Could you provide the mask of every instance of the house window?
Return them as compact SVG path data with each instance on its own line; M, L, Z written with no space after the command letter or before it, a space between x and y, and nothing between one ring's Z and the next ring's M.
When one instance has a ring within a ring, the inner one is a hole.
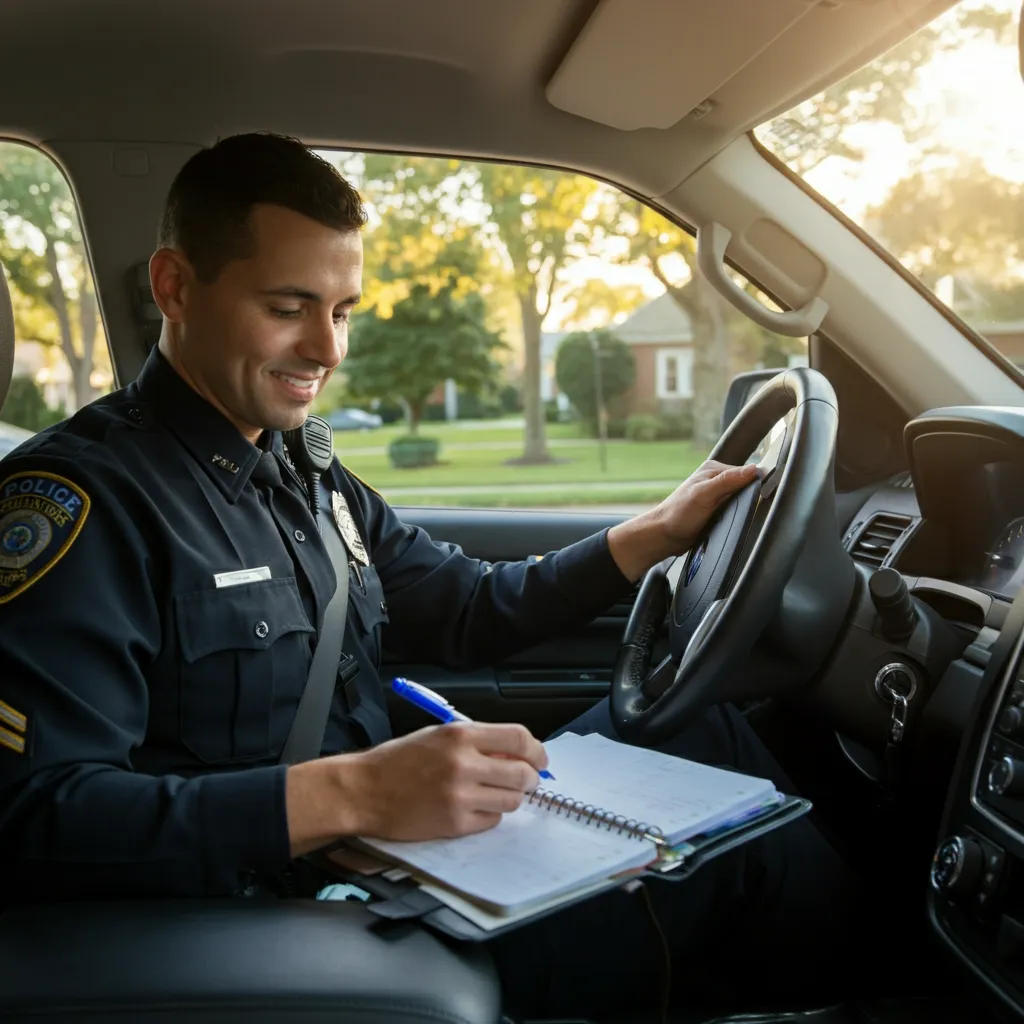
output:
M692 375L693 353L691 348L659 349L657 357L657 398L662 399L692 398Z

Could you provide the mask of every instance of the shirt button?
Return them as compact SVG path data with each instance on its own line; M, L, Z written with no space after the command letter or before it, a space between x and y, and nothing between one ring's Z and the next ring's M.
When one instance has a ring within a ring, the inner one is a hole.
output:
M300 529L296 529L293 534L294 538L297 542L301 543L305 541L306 537L305 533Z
M387 614L387 607L386 602L382 600L380 603L380 609L382 614Z
M265 621L261 620L255 624L254 630L257 637L261 639L266 638L269 632L269 626Z
M137 407L129 407L128 416L131 421L135 423L141 423L143 418L141 410Z

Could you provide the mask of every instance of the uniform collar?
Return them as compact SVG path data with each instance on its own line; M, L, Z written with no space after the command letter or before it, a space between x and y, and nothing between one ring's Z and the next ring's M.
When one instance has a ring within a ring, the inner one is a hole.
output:
M160 421L196 459L229 499L234 502L244 487L262 453L261 449L247 441L234 425L190 386L182 378L155 346L151 351L138 379L139 394ZM275 450L280 444L280 438L276 433L265 439Z

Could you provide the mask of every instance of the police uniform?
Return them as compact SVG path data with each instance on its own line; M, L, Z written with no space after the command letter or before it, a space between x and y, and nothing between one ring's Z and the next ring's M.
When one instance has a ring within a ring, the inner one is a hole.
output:
M201 895L234 892L251 878L275 876L290 860L284 798L285 767L276 765L306 681L325 608L336 586L335 571L277 433L262 452L180 378L156 349L135 383L84 408L68 422L35 437L2 462L0 477L0 854L11 891ZM336 491L350 510L371 564L351 569L344 649L361 668L352 684L337 690L323 751L334 753L381 742L391 735L378 669L383 629L390 649L402 660L469 669L578 625L613 604L628 588L600 534L538 561L486 565L400 521L381 497L335 464L323 480L328 508Z
M290 862L284 767L277 764L307 678L320 624L336 583L335 572L279 434L268 434L263 449L249 443L153 350L138 380L26 443L0 465L0 854L7 891L27 898L227 894L280 875ZM486 664L587 622L630 590L600 533L541 559L488 565L401 522L383 499L334 462L323 481L323 500L342 515L355 555L343 649L360 667L351 684L337 689L322 752L329 754L379 743L391 735L378 670L383 636L398 659L463 669ZM820 914L826 906L833 933L846 925L841 903L850 889L838 858L805 820L704 867L700 883L659 887L658 903L679 948L705 948L727 935L736 958L738 921L757 950L786 947L772 923L785 914L788 935L811 937L802 957L833 955ZM636 984L655 992L659 959L647 915L636 900L618 893L582 904L492 944L507 988L525 1014L577 1013L635 1001ZM790 783L734 709L716 708L663 750L772 777L785 790ZM605 701L570 728L614 736Z

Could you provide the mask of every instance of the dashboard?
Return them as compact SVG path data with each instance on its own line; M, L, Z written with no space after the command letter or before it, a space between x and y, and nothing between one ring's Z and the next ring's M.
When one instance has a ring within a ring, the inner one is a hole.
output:
M1024 1019L1024 408L957 407L933 410L907 424L904 434L909 470L871 492L853 514L843 539L873 600L860 600L834 662L817 686L817 698L841 725L840 745L863 774L872 775L871 748L877 750L891 713L880 698L879 678L896 666L902 671L911 714L906 728L915 741L919 775L934 777L941 822L930 871L928 905L930 927L942 945L1003 1011ZM881 569L904 583L918 623L908 638L885 634L883 609L872 586Z

